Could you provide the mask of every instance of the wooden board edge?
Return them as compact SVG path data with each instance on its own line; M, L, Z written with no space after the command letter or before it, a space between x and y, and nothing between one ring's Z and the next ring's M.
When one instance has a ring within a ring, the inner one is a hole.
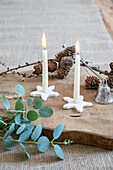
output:
M74 144L82 144L95 146L107 149L109 149L113 150L113 138L112 138L105 136L94 134L89 133L85 132L75 131L71 131L67 132L63 132L59 138L58 141L64 142L62 141L67 140L68 140L68 139L74 142L72 143ZM53 138L53 130L43 129L43 135L47 136L51 141Z

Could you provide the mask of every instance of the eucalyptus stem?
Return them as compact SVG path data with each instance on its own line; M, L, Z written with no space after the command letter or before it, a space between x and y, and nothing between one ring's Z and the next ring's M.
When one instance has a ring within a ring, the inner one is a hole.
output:
M64 142L53 142L53 144L59 144L64 145Z
M4 117L2 116L6 116L5 115L9 109L7 109L1 117L2 118Z
M5 130L7 129L11 126L7 126L7 127L2 130Z
M19 143L33 144L45 143L49 143L53 145L54 147L54 144L62 144L63 146L64 142L52 142L53 140L49 142L43 142L29 141L21 141L14 139L6 139L12 141ZM5 139L2 137L0 137L0 139Z
M11 116L6 118L4 121L4 122L11 118L12 116L11 114ZM13 116L17 114L17 113L16 111L13 115ZM9 124L11 123L6 123Z
M12 104L10 107L11 107L17 102L20 97L20 95ZM8 108L3 115L0 117L3 118L3 117L7 112L8 111L10 110ZM9 119L9 117L5 119L4 122Z
M54 141L54 137L53 140L51 142L52 146L54 146L53 141Z

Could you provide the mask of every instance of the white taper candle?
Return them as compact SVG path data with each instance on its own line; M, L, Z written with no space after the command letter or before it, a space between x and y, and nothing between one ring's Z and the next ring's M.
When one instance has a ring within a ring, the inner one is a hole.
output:
M48 87L48 60L46 46L47 46L46 43L46 38L45 33L43 33L42 40L43 51L42 56L43 54L42 69L42 86L37 86L36 88L37 90L33 92L30 93L30 96L34 97L39 96L41 97L43 101L45 101L49 98L47 97L55 97L59 96L59 93L54 91L55 87L54 85Z
M43 52L43 56L42 69L42 82L43 92L47 92L48 86L48 60L46 46L46 37L44 32L43 35L42 40Z
M80 53L79 55L80 51L80 46L78 40L76 43L76 55L75 64L74 79L74 103L79 103L80 99Z

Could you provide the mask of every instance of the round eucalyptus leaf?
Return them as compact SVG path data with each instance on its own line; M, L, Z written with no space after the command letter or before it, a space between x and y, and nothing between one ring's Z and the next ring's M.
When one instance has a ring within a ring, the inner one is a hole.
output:
M12 123L10 126L9 131L12 133L13 132L15 127L15 123Z
M40 97L36 97L33 102L33 108L36 109L40 109L42 106L42 99Z
M21 142L26 140L29 139L30 136L32 132L32 130L27 130L25 131L20 135L19 140Z
M7 139L2 140L4 141L4 145L7 150L11 150L15 147L14 146L15 141L14 143L13 138L12 136L8 136Z
M20 124L22 120L23 116L23 114L21 113L17 113L16 117L15 118L15 122L16 124Z
M40 124L41 125L37 125L31 136L31 139L35 141L38 139L42 132L42 125Z
M30 107L33 106L33 103L31 98L30 97L27 101L27 105Z
M16 134L18 134L22 133L25 128L25 124L22 125L17 129Z
M34 121L38 119L38 113L36 111L32 110L30 110L27 114L27 116L28 120L33 121Z
M34 109L40 109L42 106L42 101L40 100L36 102L35 103L33 106Z
M47 137L43 136L39 138L38 142L37 147L40 152L46 152L48 150L49 146L49 139Z
M39 111L40 116L43 117L49 117L53 115L53 110L51 108L47 107L42 107Z
M20 144L21 146L24 150L28 158L30 158L30 155L27 150L25 146L21 143Z
M54 145L54 149L57 155L60 159L64 159L64 154L60 146L56 144Z
M24 108L24 106L22 102L21 101L17 101L15 105L15 110L23 110Z
M64 127L64 124L61 124L59 125L54 129L53 136L54 139L58 139L62 132Z
M25 89L23 88L24 87L18 84L16 85L15 86L15 90L16 94L20 95L18 96L23 96L25 93Z
M37 98L36 96L33 102L33 103L39 100L41 100L42 101L41 97L37 96Z
M4 138L5 140L15 129L15 123L12 123L8 131L5 133Z
M4 95L2 95L2 102L6 109L9 109L10 108L10 104L8 98Z

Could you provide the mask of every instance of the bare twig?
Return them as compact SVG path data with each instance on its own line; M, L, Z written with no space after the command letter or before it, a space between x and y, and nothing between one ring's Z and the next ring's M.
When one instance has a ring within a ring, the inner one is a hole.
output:
M11 69L5 66L5 64L0 62L0 64L4 65L7 69L6 71L0 73L0 76L9 72L12 72L14 74L13 70L14 71L17 70L21 68L23 68L34 65L41 62L42 61L36 61L38 62L29 63L27 62L23 65L18 65L17 67L11 68ZM50 59L47 61L55 61L55 59Z
M91 69L99 73L100 74L102 74L108 76L113 76L113 73L109 72L106 70L104 71L99 68L92 66L90 66ZM83 63L80 65L83 66L88 67Z
M23 65L19 65L16 67L9 69L6 71L0 73L0 75L7 74L5 73L11 72L15 70L19 70L18 69L30 66L34 65L40 62L38 60L37 62L29 63L27 62Z

